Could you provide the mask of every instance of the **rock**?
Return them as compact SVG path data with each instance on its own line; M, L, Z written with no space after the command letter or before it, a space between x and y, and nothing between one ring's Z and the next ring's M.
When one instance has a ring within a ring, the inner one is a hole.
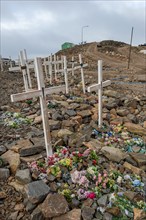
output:
M90 110L83 110L78 112L77 111L77 115L82 116L80 117L85 118L91 116L92 114Z
M127 155L120 150L120 149L112 147L108 147L106 146L102 148L101 151L105 157L106 157L110 160L115 162L119 162L125 158L126 156Z
M146 165L146 155L141 153L130 153L131 157L136 161L139 166L139 167L145 165Z
M36 117L35 118L33 124L40 124L42 121L42 116L41 115Z
M25 210L30 213L37 207L37 204L33 204L26 198L25 197L23 202L25 206Z
M128 154L125 160L127 162L133 165L133 166L137 166L137 164L135 160L129 155Z
M126 161L123 165L124 168L132 172L133 173L138 174L136 175L140 175L142 172L142 170L132 165L127 162Z
M1 154L2 159L6 160L9 164L10 165L10 169L13 175L14 173L15 175L17 168L18 170L18 168L20 164L20 155L19 154L12 151L13 150L9 150L3 154L2 156Z
M58 132L57 136L60 138L63 138L65 136L69 136L74 132L69 131L71 130L66 129L62 129Z
M12 212L9 217L10 220L16 220L18 216L18 211L14 211L16 212Z
M131 122L135 123L139 122L138 121L135 115L133 114L128 114L127 117Z
M58 114L60 113L56 111L53 115L52 113L52 119L55 120L62 120L63 118L64 117L60 114Z
M136 99L135 99L128 101L126 104L127 107L131 107L135 109L137 108L137 105L138 103Z
M105 90L104 93L104 95L110 97L115 98L119 98L120 96L118 92L111 90Z
M93 199L87 198L89 199L87 199L83 202L82 207L86 206L91 207L93 203Z
M2 181L4 181L8 179L10 175L10 173L9 169L5 168L0 168L0 181L4 180Z
M22 170L17 170L15 177L15 178L19 183L24 185L25 184L30 183L32 181L30 173L30 170L29 169L26 169Z
M19 140L15 146L14 144L11 148L11 150L12 150L17 153L19 152L21 148L29 147L32 146L32 142L28 139L21 139L23 140Z
M146 130L146 121L143 122L143 126Z
M51 220L80 220L81 218L81 209L74 209L72 210L67 213L57 217L55 217Z
M32 182L26 185L24 189L26 195L29 201L34 204L42 202L47 195L50 191L50 188L41 180L33 182Z
M132 191L127 191L123 193L125 194L124 195L131 201L133 201L134 197L135 197L136 193Z
M107 195L104 195L100 197L97 201L98 205L101 206L105 207L107 205L107 201L108 197Z
M90 149L94 150L98 153L104 145L102 144L104 143L102 143L96 139L92 139L91 141L87 142L83 142L84 146L88 147Z
M50 130L52 131L53 130L57 130L61 128L61 124L60 121L50 120L49 119Z
M136 208L133 209L134 215L134 220L145 220L146 218L146 214L143 210Z
M95 215L96 219L100 220L104 219L103 218L102 214L98 211L96 211Z
M57 192L58 187L56 183L57 182L50 182L49 187L50 185L50 191L53 192Z
M123 123L123 118L121 117L114 119L110 121L110 124L113 125L120 125L118 124L122 125Z
M63 214L64 214L69 211L68 203L67 202L63 195L59 194L48 194L48 195L44 201L41 206L41 210L45 218L48 219L54 217L59 216Z
M68 141L68 145L71 146L81 147L83 143L83 142L88 140L88 138L86 134L77 133L73 133L69 138Z
M105 212L102 219L105 220L112 220L113 218L113 216L109 213Z
M10 106L8 105L4 105L0 107L0 110L5 111L9 111L10 110Z
M109 110L110 110L117 107L117 102L114 100L109 100L108 103L105 104L105 107Z
M107 208L106 211L111 214L115 216L119 216L120 213L120 209L117 207L113 207L111 208Z
M73 198L71 202L71 207L73 208L77 208L78 207L80 203L78 199L74 198Z
M24 148L23 147L20 151L20 156L22 157L31 156L39 153L43 151L44 147L45 146L38 146L32 145L32 146Z
M1 145L0 146L0 155L1 155L7 151L5 150L7 150L5 146Z
M145 135L146 137L146 129L141 126L140 125L128 122L129 123L125 123L124 125L127 129L129 132L140 135Z
M45 155L46 157L46 152L41 152L41 153L30 156L25 157L21 157L21 161L27 163L28 162L32 162L40 159L44 157Z
M78 116L73 117L71 118L73 122L75 122L79 124L83 123L82 122L82 117L78 115Z
M122 116L126 116L130 113L129 112L128 110L123 108L124 109L117 109L117 113L118 115L124 117Z
M72 110L73 109L68 109L68 111L67 109L65 113L70 116L70 117L75 116L77 115L76 111Z
M21 184L15 181L13 181L9 183L9 185L14 187L16 191L21 192L24 190L24 185Z
M7 196L5 192L4 191L0 191L0 199L5 199Z
M15 211L23 211L25 206L24 205L23 203L18 203L20 204L16 204L14 208Z
M95 212L95 209L92 208L87 206L84 206L82 209L82 216L83 220L91 220L92 219Z
M45 220L45 219L41 211L40 205L38 205L33 211L31 214L31 220Z

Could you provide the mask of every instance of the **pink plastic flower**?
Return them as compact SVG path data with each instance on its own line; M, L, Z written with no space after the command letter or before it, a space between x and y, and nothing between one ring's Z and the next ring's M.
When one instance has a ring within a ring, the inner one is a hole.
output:
M93 192L91 192L87 194L87 198L94 199L96 196L97 195Z
M104 189L106 188L106 184L105 181L102 185Z

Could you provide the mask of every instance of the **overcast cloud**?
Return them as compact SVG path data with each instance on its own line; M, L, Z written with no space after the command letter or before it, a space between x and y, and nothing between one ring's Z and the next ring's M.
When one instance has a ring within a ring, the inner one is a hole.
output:
M20 50L26 48L29 57L50 55L52 53L56 52L61 49L61 45L65 42L71 42L77 44L81 43L81 31L82 27L88 25L89 27L84 28L84 41L90 42L97 41L108 40L108 39L121 41L129 43L130 39L130 34L132 26L134 27L133 44L134 45L145 43L146 39L145 31L146 32L145 22L146 16L146 4L145 0L141 0L135 1L131 0L103 1L94 1L90 0L86 1L81 0L67 1L59 0L47 1L32 0L34 1L27 0L23 1L5 0L0 0L1 21L0 22L1 28L0 38L0 52L4 58L10 56L14 59L17 58Z

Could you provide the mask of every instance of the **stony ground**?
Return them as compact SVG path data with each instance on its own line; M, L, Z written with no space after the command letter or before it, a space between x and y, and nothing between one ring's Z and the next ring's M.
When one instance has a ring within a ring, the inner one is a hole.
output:
M96 43L89 44L82 48L78 47L67 51L68 59L74 54L80 53L81 48L84 55L84 60L89 63L89 67L85 72L85 77L86 85L97 81L96 63L98 59L103 59L104 63L103 69L104 79L111 79L113 84L104 90L103 103L103 113L104 125L100 130L98 127L98 98L96 94L82 94L82 89L80 81L80 72L74 78L70 75L69 80L71 89L71 93L68 95L63 94L53 95L47 99L48 111L54 155L46 160L41 120L39 102L37 99L11 104L9 95L23 91L22 75L19 73L10 73L6 70L0 73L0 89L1 93L0 100L0 132L0 203L0 219L4 220L27 219L51 219L55 220L68 219L81 219L86 220L91 219L124 219L122 220L131 219L138 220L145 219L144 210L146 210L144 185L146 181L145 171L146 169L145 145L146 139L146 101L145 66L145 59L143 55L139 53L139 48L133 48L131 64L129 71L126 67L127 63L128 49L127 45L116 45L111 42L107 45L103 42L98 49Z

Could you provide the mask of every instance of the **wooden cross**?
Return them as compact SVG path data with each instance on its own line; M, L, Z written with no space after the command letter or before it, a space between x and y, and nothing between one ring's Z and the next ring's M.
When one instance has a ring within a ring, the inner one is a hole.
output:
M102 93L103 87L109 86L111 83L111 81L109 80L103 82L102 79L102 60L99 60L98 63L98 84L94 84L88 87L87 90L88 92L97 91L98 89L98 126L101 127L102 125Z
M26 50L24 48L24 51L20 51L19 56L20 62L20 66L12 67L9 68L10 73L12 70L12 72L15 71L19 71L21 72L22 70L24 85L25 91L29 91L27 90L32 89L32 86L30 74L30 69L34 69L34 64L29 64L28 62Z
M48 114L46 102L46 95L52 94L55 93L64 92L65 90L65 86L58 86L49 88L45 88L43 75L43 71L41 58L35 58L35 63L34 61L35 66L36 76L37 76L38 90L34 90L22 93L15 94L11 95L11 101L13 102L20 101L36 97L39 97L40 99L41 112L43 125L44 133L45 144L47 156L53 155L51 154L53 153L52 148L51 137L49 124L48 119Z

